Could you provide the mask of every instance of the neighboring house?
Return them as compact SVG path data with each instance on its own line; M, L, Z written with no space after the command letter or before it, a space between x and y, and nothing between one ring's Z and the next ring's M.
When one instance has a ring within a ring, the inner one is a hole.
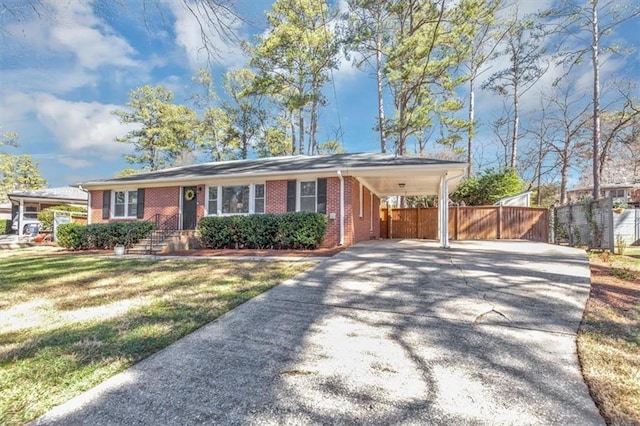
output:
M3 219L7 219L11 220L12 218L12 214L11 216L12 210L12 204L9 202L5 203L0 203L0 220Z
M18 234L22 235L23 228L21 223L22 219L26 213L37 213L47 208L62 205L74 205L84 207L87 205L88 196L87 192L75 187L59 187L55 188L48 188L36 190L18 191L9 192L8 197L12 205L11 218L18 216Z
M494 203L493 205L511 206L526 207L530 207L531 190L526 192L520 193L515 195L503 198Z
M395 195L419 195L438 194L440 199L448 199L449 190L454 190L467 169L466 163L436 160L416 157L397 157L393 155L365 153L361 154L340 154L320 156L292 156L198 164L116 178L84 182L79 186L89 192L89 223L142 219L175 224L175 229L194 230L202 217L213 215L280 213L292 211L312 211L326 214L328 218L328 230L323 246L351 245L356 242L380 237L379 207L381 197ZM448 246L448 226L442 226L440 236L442 246ZM441 209L440 223L448 223L448 209Z
M614 203L617 202L626 203L631 208L640 208L640 183L621 183L617 184L605 184L601 185L601 197L605 198L610 197ZM569 202L577 202L583 198L590 197L592 196L593 187L589 188L581 188L569 190L567 192Z

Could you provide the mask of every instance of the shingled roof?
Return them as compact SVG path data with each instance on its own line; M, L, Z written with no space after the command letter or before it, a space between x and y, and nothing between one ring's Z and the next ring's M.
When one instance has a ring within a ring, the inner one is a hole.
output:
M76 187L67 186L67 187L44 188L44 189L21 191L13 191L8 194L8 198L13 201L20 198L27 199L41 199L54 200L77 201L83 203L87 201L88 197L87 193Z
M358 153L309 156L300 155L296 156L252 159L196 164L114 178L102 179L85 182L77 185L87 189L98 189L120 187L132 185L157 186L168 183L185 184L214 179L252 178L259 179L277 176L285 177L299 175L331 175L339 171L346 176L356 176L371 183L371 187L379 194L386 194L391 190L397 191L399 183L390 183L395 180L405 183L404 192L410 196L409 192L422 194L424 190L416 187L414 192L409 182L422 179L425 184L427 177L430 194L441 177L450 170L461 177L466 169L466 163L410 156L396 156L392 154ZM386 188L382 188L380 179L385 179Z

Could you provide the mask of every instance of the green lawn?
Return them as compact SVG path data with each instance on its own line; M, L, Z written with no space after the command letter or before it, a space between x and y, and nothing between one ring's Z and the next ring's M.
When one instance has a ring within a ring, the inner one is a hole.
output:
M311 266L311 262L263 262L212 260L156 260L106 257L87 255L42 255L39 251L0 252L0 398L0 424L22 424L37 417L52 407L65 401L164 347L277 284Z

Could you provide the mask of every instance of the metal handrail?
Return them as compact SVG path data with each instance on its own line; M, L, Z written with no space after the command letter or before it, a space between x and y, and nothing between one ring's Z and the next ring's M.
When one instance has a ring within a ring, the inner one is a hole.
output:
M179 230L179 219L180 215L169 215L155 214L153 217L146 220L153 222L155 226L154 231L151 232L149 240L149 254L153 254L154 243L158 243L163 241L174 231Z

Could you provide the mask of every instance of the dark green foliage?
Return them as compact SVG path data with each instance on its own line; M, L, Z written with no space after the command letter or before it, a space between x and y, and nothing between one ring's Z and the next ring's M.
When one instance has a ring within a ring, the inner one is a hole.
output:
M86 213L86 208L82 207L73 206L65 205L59 205L61 206L56 206L45 209L38 213L37 219L42 223L42 230L51 231L53 228L54 211L82 212Z
M522 182L513 169L506 169L497 171L493 169L486 170L476 177L465 179L451 195L451 199L456 202L463 202L467 205L473 206L482 205L491 205L502 198L522 192Z
M154 228L154 223L146 221L132 221L130 222L121 222L103 223L87 225L81 225L73 223L63 224L58 227L57 242L61 246L75 250L92 249L110 249L117 245L123 245L127 246L136 243L147 236Z
M11 228L12 222L10 219L0 219L0 235L4 235L7 234L11 232Z
M217 249L223 248L270 249L315 249L320 245L326 234L327 220L324 214L301 212L291 212L283 214L263 214L243 216L213 216L203 218L198 225L201 241L205 247Z

